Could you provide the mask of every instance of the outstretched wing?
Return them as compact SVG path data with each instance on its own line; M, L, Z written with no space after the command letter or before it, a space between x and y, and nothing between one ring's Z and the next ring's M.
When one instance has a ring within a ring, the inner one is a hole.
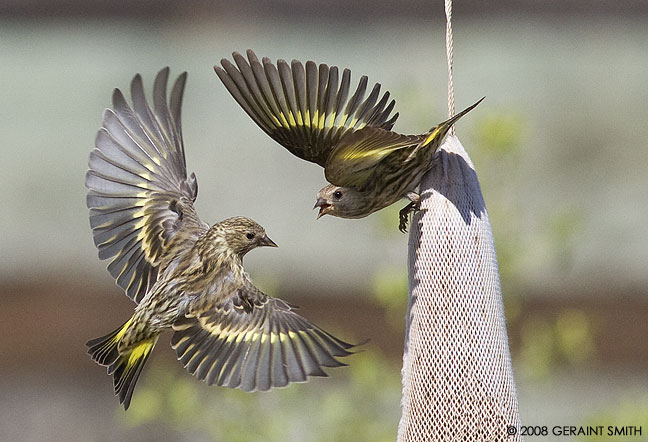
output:
M107 109L104 114L103 125L96 136L95 147L89 157L89 169L86 175L87 205L90 210L90 222L100 259L111 259L108 270L131 299L138 303L157 279L158 266L165 253L168 242L177 232L183 230L189 236L203 231L207 227L198 218L193 206L197 193L197 182L194 173L188 179L181 130L181 105L186 76L186 72L178 77L167 102L167 84L169 69L165 68L159 72L155 80L152 108L145 97L141 76L137 74L131 82L132 109L118 88L113 93L113 109Z
M366 127L345 137L331 154L325 166L325 175L327 180L334 185L351 187L362 188L373 172L380 161L395 151L417 146L426 137L419 135L404 135L384 129L371 127Z
M345 365L335 358L350 355L351 345L342 341L295 313L294 308L280 299L268 297L253 286L241 289L221 304L206 311L178 320L173 327L175 331L172 340L172 345L183 364L191 374L207 383L250 391L265 391L275 387L282 387L291 382L304 382L310 376L327 376L321 367L335 367Z
M376 83L368 97L364 99L368 81L366 76L362 77L353 95L349 98L351 72L345 68L340 82L338 67L324 64L317 65L309 60L304 67L301 62L293 60L290 66L285 60L278 60L276 66L266 57L260 63L253 51L247 50L247 59L237 52L232 53L235 65L226 59L221 60L222 67L214 66L215 71L233 97L261 129L299 158L324 166L331 151L344 135L368 126L390 129L398 117L398 113L390 117L395 104L394 100L389 101L390 93L386 91L379 101L380 84Z

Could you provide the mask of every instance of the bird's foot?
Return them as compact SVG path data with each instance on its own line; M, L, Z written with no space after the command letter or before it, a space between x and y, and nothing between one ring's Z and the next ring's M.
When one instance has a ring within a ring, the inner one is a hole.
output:
M407 227L409 220L409 214L418 211L420 207L420 200L411 202L399 211L399 230L403 233L407 233Z

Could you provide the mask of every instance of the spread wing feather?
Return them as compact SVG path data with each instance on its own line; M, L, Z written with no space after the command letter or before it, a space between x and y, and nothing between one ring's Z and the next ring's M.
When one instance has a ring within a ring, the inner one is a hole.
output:
M290 65L281 59L275 65L266 57L260 62L252 50L247 50L247 59L237 52L233 53L234 64L226 59L221 60L221 65L213 68L232 96L261 129L299 158L324 166L331 151L344 136L367 126L390 129L398 117L397 113L390 117L395 104L394 100L389 101L390 93L386 91L378 101L381 85L376 83L368 97L364 98L367 86L367 77L362 77L352 97L348 100L351 72L345 68L340 79L338 66L318 65L309 60L305 65L294 59Z
M207 383L250 391L265 391L275 387L282 387L291 382L304 382L310 376L327 376L321 367L335 367L345 365L335 358L350 355L351 345L342 341L308 321L294 311L294 307L279 299L269 297L252 286L240 290L220 304L202 312L192 314L177 321L173 327L175 332L171 341L179 359L190 373ZM243 300L242 296L249 300L247 305Z
M86 175L87 205L90 210L90 222L100 259L109 259L108 271L131 299L138 303L157 279L158 266L165 253L168 242L181 228L199 233L207 227L198 218L193 206L197 193L197 183L194 173L188 179L181 130L181 108L186 72L178 77L167 102L167 85L169 69L165 67L155 78L152 108L146 98L141 77L136 75L131 84L132 108L118 88L114 91L112 109L105 110L102 129L97 134L95 146L89 157L89 169Z

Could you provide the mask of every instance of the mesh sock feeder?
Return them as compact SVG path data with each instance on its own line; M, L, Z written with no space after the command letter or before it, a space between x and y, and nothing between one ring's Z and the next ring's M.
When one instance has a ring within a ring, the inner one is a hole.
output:
M434 167L421 181L421 209L413 218L409 241L409 296L402 375L403 389L401 418L398 433L398 442L456 441L478 442L485 441L520 441L519 435L506 434L509 426L519 429L520 421L504 315L500 282L491 227L474 166L452 129L439 151ZM452 53L451 0L445 0L448 73L448 98L449 116L454 115L454 96L452 74Z

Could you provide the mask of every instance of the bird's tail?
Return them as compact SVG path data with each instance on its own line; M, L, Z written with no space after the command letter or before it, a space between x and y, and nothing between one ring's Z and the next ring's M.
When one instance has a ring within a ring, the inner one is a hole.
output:
M420 145L420 147L424 147L429 144L433 141L438 139L442 139L448 132L453 125L461 118L473 109L480 103L484 100L485 96L475 103L462 111L456 114L444 122L440 123L429 131L426 138Z
M124 351L119 351L119 343L131 324L131 318L125 324L105 336L91 340L86 343L91 358L100 365L106 366L109 375L113 375L115 393L126 410L129 406L136 382L151 352L157 341L157 335L141 341Z

